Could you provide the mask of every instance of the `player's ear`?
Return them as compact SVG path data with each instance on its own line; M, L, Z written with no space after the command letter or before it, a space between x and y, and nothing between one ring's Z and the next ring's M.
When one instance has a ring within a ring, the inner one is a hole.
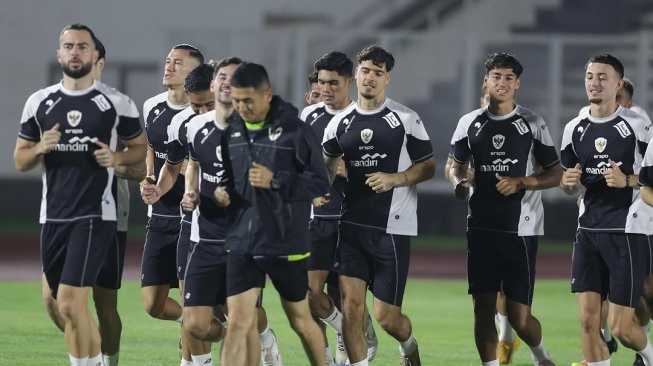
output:
M387 72L386 75L386 85L390 83L391 77L391 72Z
M215 86L215 80L211 80L210 85L210 92L215 94L216 93Z
M516 90L519 89L520 85L520 80L518 77L516 80L514 89Z
M311 104L310 99L310 93L308 92L306 93L305 94L305 99L307 103L307 104Z

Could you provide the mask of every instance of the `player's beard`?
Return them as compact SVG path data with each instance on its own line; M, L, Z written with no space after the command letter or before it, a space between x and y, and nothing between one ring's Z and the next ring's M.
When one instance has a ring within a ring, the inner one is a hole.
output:
M592 98L590 97L588 101L591 104L599 104L604 100L601 98L595 98L597 97Z
M74 79L79 79L85 77L92 71L93 65L92 61L87 63L82 63L81 67L77 69L72 69L66 64L61 64L62 69L65 74L70 77Z

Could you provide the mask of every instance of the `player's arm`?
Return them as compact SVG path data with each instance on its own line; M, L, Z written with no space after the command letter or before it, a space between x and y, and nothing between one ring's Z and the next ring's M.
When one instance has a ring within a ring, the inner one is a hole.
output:
M180 174L182 169L183 161L177 164L173 164L167 161L166 161L162 167L159 173L157 185L160 189L160 196L165 195L174 185ZM189 161L186 167L186 174L188 174L190 165L193 162ZM186 182L188 182L188 178L186 175Z
M452 159L452 165L450 169L450 180L454 188L454 194L456 198L465 200L469 194L469 188L472 183L473 175L471 178L468 172L468 168L469 164L465 163L465 164L458 163L456 160Z
M43 133L39 141L32 141L19 137L17 139L14 154L14 162L17 169L22 172L28 171L32 169L40 162L43 155L48 153L54 149L58 143L61 137L61 133L59 130L59 124L57 123L53 128L44 132Z
M185 192L182 199L181 204L182 210L185 212L192 212L198 204L199 178L199 164L196 160L189 159L186 169L184 177L185 177ZM177 164L179 169L181 168L181 163ZM163 173L163 167L162 170Z
M115 175L119 178L128 180L140 182L146 177L146 166L145 159L135 164L129 165L116 165L114 168Z
M129 166L140 163L146 158L147 146L146 138L144 133L140 133L137 137L127 140L123 140L123 142L125 149L121 151L115 153L115 161L114 165L120 165Z
M337 174L339 165L343 162L342 156L338 156L332 157L325 154L324 153L323 158L327 169L329 184L330 187L333 183Z
M447 181L451 181L451 178L450 171L453 164L453 158L450 156L448 156L445 165L444 172L444 176Z
M393 174L398 182L394 187L398 187L411 186L427 180L431 178L435 175L435 161L434 157L431 157L426 160L419 162L415 163L409 168L403 172Z
M563 174L559 162L554 165L547 168L542 172L531 176L517 177L506 177L496 173L496 177L498 181L496 185L497 190L502 194L507 196L515 193L523 189L528 190L539 190L551 188L559 185Z

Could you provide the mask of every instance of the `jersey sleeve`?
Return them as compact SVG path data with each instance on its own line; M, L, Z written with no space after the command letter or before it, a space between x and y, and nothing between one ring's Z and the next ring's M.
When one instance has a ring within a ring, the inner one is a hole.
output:
M139 113L134 102L128 96L123 96L123 101L118 109L118 116L119 120L117 130L118 135L124 140L129 140L135 138L140 135L143 131L139 118Z
M459 120L458 124L451 140L452 146L451 152L451 156L457 163L461 164L465 164L471 159L472 155L472 151L469 144L468 132L471 122L467 121L470 119L469 115L466 115Z
M335 157L342 156L344 153L340 144L338 140L338 131L342 120L344 116L338 114L331 119L325 130L322 145L323 149L323 153L327 156L331 157Z
M433 149L427 132L422 121L417 114L413 112L405 123L406 127L407 140L406 145L408 153L412 161L416 163L421 162L433 157Z
M653 149L647 149L643 160L641 169L639 175L639 185L642 186L653 187ZM648 145L653 144L653 140L651 140Z
M560 161L545 121L539 116L533 114L528 116L533 138L533 152L535 159L542 168L547 169L558 164Z
M185 132L187 143L188 155L191 160L197 161L198 159L195 153L193 143L197 129L195 123L191 123L193 119L186 124L186 134ZM170 149L168 149L168 159L170 159Z
M179 164L185 159L189 150L188 137L188 124L194 119L182 113L179 113L173 117L168 132L168 143L166 147L167 151L167 162L174 164Z
M19 133L19 137L28 141L37 142L41 140L42 130L36 115L40 102L45 98L38 92L29 97L25 104L22 114Z
M574 119L566 125L563 134L561 145L561 165L563 170L575 167L576 165L580 163L579 159L574 149L572 138L573 137L574 129L579 124L580 120L578 119ZM580 125L579 128L583 128Z

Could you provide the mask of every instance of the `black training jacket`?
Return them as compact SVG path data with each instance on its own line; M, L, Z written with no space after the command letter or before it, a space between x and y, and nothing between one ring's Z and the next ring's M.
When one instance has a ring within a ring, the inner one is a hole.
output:
M275 95L271 102L271 107L266 119L269 123L254 135L251 140L243 120L238 117L231 121L224 134L221 147L231 202L231 224L226 240L227 250L257 256L290 256L290 260L304 257L310 252L308 228L311 200L328 192L328 178L320 143L308 124L303 123L298 117L298 109ZM277 189L264 189L251 187L248 177L249 170L254 162L264 165L274 173L274 178L281 186Z

